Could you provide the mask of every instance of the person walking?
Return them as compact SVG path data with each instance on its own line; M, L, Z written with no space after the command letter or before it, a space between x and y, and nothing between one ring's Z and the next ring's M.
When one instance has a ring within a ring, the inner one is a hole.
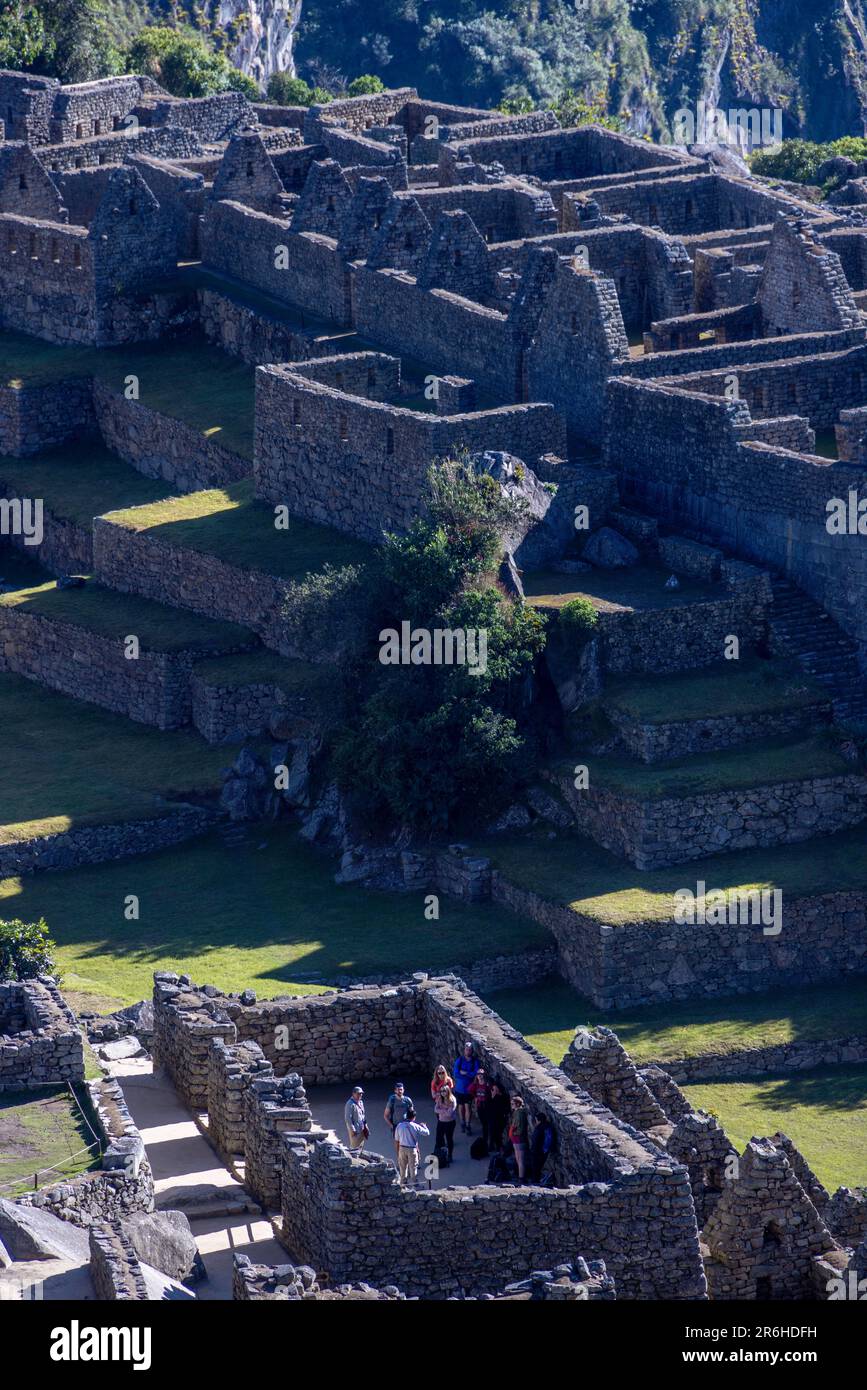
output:
M457 1102L450 1085L443 1085L436 1098L434 1106L436 1118L435 1150L440 1150L444 1145L447 1151L449 1162L453 1160L454 1136L457 1120Z
M479 1122L481 1134L486 1149L490 1150L489 1106L490 1094L490 1087L487 1081L484 1069L480 1067L474 1080L471 1084L468 1092L472 1099L474 1110Z
M501 1084L493 1080L490 1084L490 1095L487 1103L488 1137L489 1149L493 1152L501 1152L503 1144L503 1133L509 1119L511 1107L509 1096Z
M395 1139L397 1146L399 1179L401 1187L414 1186L418 1170L419 1154L419 1146L418 1141L420 1136L428 1136L430 1132L427 1125L417 1120L415 1109L410 1105L404 1117L395 1127Z
M400 1121L404 1119L409 1109L413 1108L413 1100L406 1093L404 1083L400 1081L395 1081L393 1090L388 1099L383 1115L391 1130L395 1146L396 1154L398 1149L398 1143L395 1131Z
M508 1136L513 1147L519 1182L525 1181L527 1173L527 1163L529 1132L529 1118L522 1098L514 1094L511 1099L511 1115L509 1125Z
M472 1133L471 1125L473 1102L469 1089L479 1069L479 1062L474 1056L472 1043L468 1040L464 1045L462 1054L456 1058L454 1065L455 1093L462 1132L468 1134Z
M443 1064L439 1064L435 1069L430 1085L431 1095L431 1099L435 1103L440 1092L443 1086L448 1086L453 1093L455 1085L454 1080L448 1073L446 1068Z
M362 1153L365 1142L369 1137L369 1131L366 1121L363 1093L361 1086L355 1086L344 1108L344 1118L348 1136L348 1144L351 1152Z

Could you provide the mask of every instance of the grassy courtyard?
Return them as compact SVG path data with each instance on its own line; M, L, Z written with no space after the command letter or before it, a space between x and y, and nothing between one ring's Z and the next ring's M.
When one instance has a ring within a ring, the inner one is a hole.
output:
M464 905L441 896L439 922L425 920L423 893L392 894L333 884L334 860L307 847L288 827L251 827L248 842L229 849L218 835L209 836L161 853L75 870L8 879L0 883L0 916L30 920L44 916L57 943L65 991L74 997L95 996L107 1007L134 1002L151 994L153 970L174 968L191 973L196 981L236 990L252 986L264 995L324 985L340 974L371 975L441 969L476 959L548 944L543 928L489 904ZM140 920L124 919L124 899L130 893L140 897ZM216 751L225 762L226 749Z
M248 480L220 489L211 489L127 509L112 511L109 520L132 530L151 534L164 544L214 555L228 564L250 570L258 570L287 579L299 579L329 563L337 567L363 561L370 551L366 545L336 531L290 517L286 528L276 528L274 508L253 498L253 482Z
M643 610L665 609L719 599L724 592L720 587L684 577L680 578L679 589L673 590L664 588L671 571L660 567L641 564L627 569L607 571L595 569L591 572L576 574L562 574L555 571L539 570L526 575L523 582L528 602L534 607L558 609L574 598L582 597L590 599L599 612L603 613L626 609Z
M0 727L15 733L4 741L4 774L0 784L0 842L6 843L56 833L81 825L147 818L165 810L165 801L181 801L213 795L220 787L220 770L227 762L226 750L209 746L197 735L185 730L162 732L48 690L22 678L5 673L0 676Z
M782 660L764 660L754 655L746 655L736 662L724 661L697 671L663 675L644 674L637 676L611 678L606 683L602 704L638 722L653 724L737 715L752 715L799 708L827 699L827 692L793 663Z

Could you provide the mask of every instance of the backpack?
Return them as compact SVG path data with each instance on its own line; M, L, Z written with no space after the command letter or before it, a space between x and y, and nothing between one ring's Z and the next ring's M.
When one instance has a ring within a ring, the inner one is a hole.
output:
M440 1169L446 1168L451 1165L447 1148L444 1144L434 1149L434 1157L437 1161Z
M510 1181L510 1176L507 1163L502 1155L496 1154L491 1159L488 1170L487 1177L488 1184L496 1184Z
M472 1141L470 1148L470 1158L476 1160L480 1160L488 1157L489 1151L485 1138L482 1135Z

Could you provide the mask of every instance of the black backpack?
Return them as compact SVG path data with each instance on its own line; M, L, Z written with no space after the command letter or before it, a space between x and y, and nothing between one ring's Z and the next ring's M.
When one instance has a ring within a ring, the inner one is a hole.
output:
M488 1157L489 1153L487 1142L483 1136L478 1136L472 1143L470 1147L470 1158L476 1160L480 1160Z
M434 1157L437 1161L440 1169L446 1168L451 1165L447 1147L444 1144L434 1149Z

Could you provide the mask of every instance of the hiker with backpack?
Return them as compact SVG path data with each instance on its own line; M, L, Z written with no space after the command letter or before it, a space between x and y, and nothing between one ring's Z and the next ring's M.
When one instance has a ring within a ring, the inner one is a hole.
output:
M470 1087L475 1079L480 1064L473 1054L473 1044L468 1040L464 1045L462 1054L456 1058L454 1066L455 1092L462 1132L466 1134L472 1134L471 1124L473 1108L473 1099L470 1093Z
M399 1150L399 1144L396 1133L397 1126L406 1116L408 1111L414 1108L412 1098L406 1094L404 1083L400 1081L395 1081L393 1090L388 1099L383 1115L384 1119L390 1126L397 1155Z
M522 1182L526 1180L529 1133L529 1118L522 1097L514 1094L511 1099L511 1115L509 1123L508 1137L512 1145L517 1169L518 1180Z
M503 1134L510 1115L511 1106L509 1096L503 1086L497 1080L490 1083L490 1092L487 1104L488 1142L489 1147L492 1152L500 1152L503 1144Z
M441 1087L434 1104L436 1119L435 1150L438 1157L445 1148L448 1163L453 1162L454 1136L457 1120L457 1102L450 1085L446 1084Z
M419 1136L429 1136L430 1132L428 1126L422 1122L417 1121L415 1109L410 1105L405 1115L395 1127L395 1141L397 1149L399 1179L401 1187L414 1186L418 1170L419 1154Z

